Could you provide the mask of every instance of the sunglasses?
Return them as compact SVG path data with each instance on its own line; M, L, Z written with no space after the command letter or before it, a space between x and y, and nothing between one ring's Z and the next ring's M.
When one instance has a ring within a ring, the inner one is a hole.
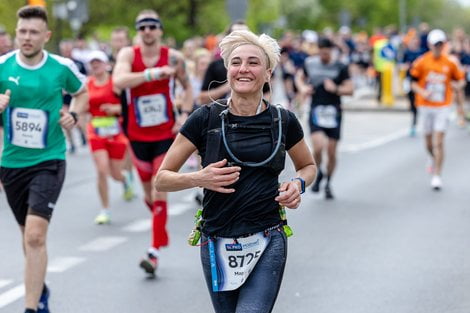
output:
M141 31L145 31L146 27L147 28L151 30L156 30L157 28L161 28L158 25L154 24L150 25L143 25L138 27L138 30Z

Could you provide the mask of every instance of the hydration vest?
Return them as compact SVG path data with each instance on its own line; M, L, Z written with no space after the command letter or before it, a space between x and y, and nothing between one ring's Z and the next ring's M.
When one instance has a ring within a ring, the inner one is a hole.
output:
M272 122L271 126L257 125L241 125L228 122L227 100L221 100L220 104L215 102L209 105L209 120L207 133L206 150L202 163L203 167L215 162L217 162L225 158L228 160L228 166L251 166L238 162L231 158L225 147L222 136L222 119L225 118L225 127L228 129L253 129L261 131L268 129L271 131L272 139L272 145L273 149L277 145L279 136L279 123L281 123L281 141L280 146L272 159L264 165L250 167L260 167L267 168L277 175L281 173L285 165L285 156L286 154L285 147L287 123L288 113L283 109L279 107L281 121L279 120L278 109L274 106L269 104L264 100L272 117Z

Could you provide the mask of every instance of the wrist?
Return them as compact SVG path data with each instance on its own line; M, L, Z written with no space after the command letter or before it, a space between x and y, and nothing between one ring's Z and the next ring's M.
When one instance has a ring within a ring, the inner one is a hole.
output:
M340 95L340 91L339 90L340 86L338 85L336 85L335 92L336 95Z
M159 80L161 77L162 72L161 69L157 68L148 68L144 70L144 77L147 82L153 81L155 80Z
M299 177L294 177L296 178L292 178L291 181L295 181L299 184L300 188L299 187L300 193L301 194L303 194L305 191L305 180L303 178Z

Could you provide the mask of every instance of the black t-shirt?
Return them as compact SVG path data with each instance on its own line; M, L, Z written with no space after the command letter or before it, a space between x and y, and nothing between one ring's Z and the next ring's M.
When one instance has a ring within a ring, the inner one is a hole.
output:
M210 63L206 71L201 88L202 91L206 91L212 89L214 89L222 85L226 82L227 78L227 71L221 58Z
M319 58L320 57L310 57L305 60L304 67L304 73L308 78L309 82L314 88L314 93L312 96L311 106L313 107L317 105L334 105L338 108L340 108L341 98L335 93L328 92L324 87L324 80L328 78L332 80L337 85L339 85L350 78L347 66L346 66L339 62L335 62L328 64L323 64Z
M86 76L87 76L87 73L85 65L83 62L73 59L72 60L78 68L79 72ZM69 94L67 93L63 95L63 102L65 105L69 105L71 104L72 96Z
M204 221L203 232L210 235L216 235L226 237L238 236L261 231L280 223L280 217L278 209L278 204L274 199L278 193L278 176L265 167L242 167L239 180L232 186L236 191L230 194L218 193L204 188L203 215ZM243 161L259 162L264 160L271 154L274 147L272 138L274 133L270 127L263 131L254 131L240 127L236 129L226 129L227 140L230 148L236 157ZM210 107L204 106L192 113L180 131L182 135L189 139L197 148L203 160L208 147L206 146ZM304 136L300 123L292 112L288 112L283 116L287 116L286 129L282 131L285 135L285 146L287 151L300 141ZM277 123L273 124L270 110L266 110L255 116L235 116L229 112L228 119L230 124L235 123L243 126L249 125L278 127Z

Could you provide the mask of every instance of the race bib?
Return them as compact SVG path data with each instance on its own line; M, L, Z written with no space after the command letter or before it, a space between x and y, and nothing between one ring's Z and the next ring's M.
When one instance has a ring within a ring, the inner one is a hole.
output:
M47 112L39 109L15 108L9 109L10 115L10 142L14 145L27 148L42 149L46 148L47 144L48 114Z
M270 236L265 236L264 231L250 236L236 239L228 238L218 238L209 240L208 248L210 257L212 280L212 288L214 292L234 290L240 287L247 279L265 250L270 241Z
M319 105L315 107L314 106L312 120L313 118L313 124L324 128L337 128L338 126L338 112L335 106L333 105Z
M109 137L117 135L120 133L120 128L118 120L116 117L94 117L91 121L94 131L98 136L103 137Z
M137 98L135 106L137 122L140 127L146 127L157 126L164 123L168 122L169 120L167 109L167 104L165 96L162 94L155 94L151 95L141 96Z
M444 83L427 83L426 88L427 91L430 91L430 95L428 98L429 101L434 102L444 102L445 98L446 89Z

